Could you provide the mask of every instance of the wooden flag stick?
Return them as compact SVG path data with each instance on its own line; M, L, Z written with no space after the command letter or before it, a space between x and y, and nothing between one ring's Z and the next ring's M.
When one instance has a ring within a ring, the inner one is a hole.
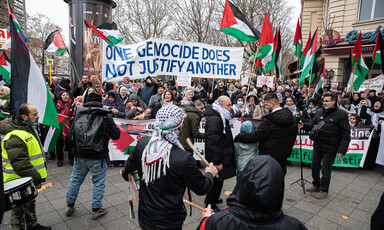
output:
M188 145L201 159L206 166L209 167L209 163L208 162L204 157L195 147L191 141L189 137L186 140L186 141Z
M183 202L187 204L200 210L206 212L206 209L189 201L185 199L183 199Z

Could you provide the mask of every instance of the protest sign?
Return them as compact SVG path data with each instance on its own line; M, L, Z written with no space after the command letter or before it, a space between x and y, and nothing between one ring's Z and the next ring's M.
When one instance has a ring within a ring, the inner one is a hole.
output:
M262 87L263 85L267 85L267 87L275 88L274 87L274 83L273 85L274 79L272 76L266 76L262 75L257 77L257 87Z
M129 76L131 80L135 79L144 78L148 76L167 75L176 75L179 73L187 73L194 77L208 78L212 77L230 79L239 79L241 74L244 48L240 47L219 47L201 43L167 40L157 38L153 38L136 44L126 45L116 45L112 47L104 42L103 51L103 74L102 72L103 81L121 81L125 76Z
M114 118L115 122L121 130L121 136L119 140L111 140L109 144L109 150L110 160L126 160L129 154L133 152L133 150L137 143L143 135L151 135L155 128L155 120L131 120ZM358 168L365 151L369 148L369 137L373 127L351 127L351 141L346 155L339 161L336 159L333 166L340 167L349 167ZM307 132L303 132L301 136L302 152L303 163L311 163L313 146L313 141L309 139L309 136ZM288 160L293 161L300 162L300 136L298 135L295 142L292 153ZM238 118L229 120L233 136L234 138L240 132L240 128L242 121ZM202 139L194 139L196 149L204 155L205 153L205 141ZM251 121L256 128L260 122L259 120L247 119ZM204 127L205 123L201 122L199 128L200 132L204 132ZM200 159L195 154L195 159Z
M191 86L192 75L189 73L188 73L181 72L177 74L177 80L178 86Z
M249 72L245 71L242 76L241 84L244 86L244 85L248 85L249 81L249 78L251 75Z
M358 92L363 91L367 90L365 89L376 90L376 92L381 92L384 84L384 75L382 74L378 76L369 80L365 80L361 85L358 91Z

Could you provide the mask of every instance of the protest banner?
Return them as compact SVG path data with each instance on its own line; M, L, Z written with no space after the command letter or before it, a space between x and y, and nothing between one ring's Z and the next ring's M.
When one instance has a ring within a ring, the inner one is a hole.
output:
M103 51L103 74L102 72L103 81L121 81L125 76L129 76L131 80L136 79L144 78L148 76L167 75L176 75L179 73L186 73L190 74L194 77L207 78L214 76L217 78L232 79L239 79L241 74L244 48L240 47L219 47L201 43L177 41L154 38L135 44L127 45L116 45L112 47L104 42Z
M384 75L382 74L378 76L369 80L370 79L365 80L361 85L358 91L358 92L363 91L367 90L365 89L376 90L376 92L381 92L383 88L384 82Z
M109 153L111 161L118 160L126 160L129 154L133 152L133 150L137 143L143 135L151 135L155 128L155 120L131 120L114 118L115 122L121 130L121 136L119 140L111 140L109 144ZM360 163L364 154L369 146L369 137L373 127L351 127L351 141L346 155L339 161L336 159L333 166L340 167L345 167L360 168ZM301 136L302 152L303 163L311 163L313 146L313 141L309 139L309 136L307 132L303 132ZM300 162L300 136L298 135L293 148L292 155L287 159L291 161ZM229 120L233 136L234 138L240 131L242 120L239 118ZM204 155L205 155L205 141L202 139L194 139L195 146L198 151ZM204 127L205 123L201 122L199 128L200 132L204 132ZM256 127L260 121L252 119L246 119L251 121ZM198 156L193 156L198 160Z
M251 74L249 72L245 71L242 76L241 85L248 85L249 81L249 79L251 76Z

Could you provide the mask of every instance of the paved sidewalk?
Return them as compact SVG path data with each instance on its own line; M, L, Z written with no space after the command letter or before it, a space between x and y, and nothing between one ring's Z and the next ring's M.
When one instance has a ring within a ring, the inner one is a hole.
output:
M295 217L302 221L310 229L330 230L335 229L369 229L370 219L384 191L384 167L379 167L373 170L342 168L334 168L333 170L329 197L324 200L317 200L308 194L303 194L302 188L298 184L292 185L290 184L300 178L300 166L295 162L293 167L288 167L288 173L285 179L286 187L283 208L284 213ZM75 207L75 214L71 217L65 217L65 198L72 168L66 160L64 167L58 168L56 162L48 161L48 182L53 183L53 187L47 189L39 194L37 198L37 211L39 223L46 225L51 225L53 229L96 229L139 229L137 218L132 220L129 217L129 210L127 190L127 184L119 174L120 167L109 168L107 176L106 189L103 201L103 207L107 208L108 212L105 216L95 221L91 220L91 210L92 182L89 174L81 188ZM191 217L188 208L188 216L185 221L183 229L196 229L201 219L201 211L194 209ZM235 178L225 181L221 197L225 200L227 196L223 192L232 191L235 185ZM10 212L6 212L3 222L0 226L1 230L11 229L10 222ZM193 194L193 201L202 206L204 198ZM311 172L309 168L304 168L304 177L311 182ZM224 208L226 204L220 204L219 208ZM135 204L135 211L137 217L137 204Z

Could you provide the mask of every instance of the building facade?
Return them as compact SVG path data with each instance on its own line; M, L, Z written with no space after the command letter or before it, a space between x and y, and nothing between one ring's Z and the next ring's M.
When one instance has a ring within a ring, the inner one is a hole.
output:
M333 76L329 79L334 83L343 84L343 75L350 51L354 46L360 32L362 33L362 54L366 64L370 70L366 78L367 79L381 74L381 69L380 65L374 65L372 69L372 54L376 41L377 33L381 32L384 36L384 0L301 0L302 7L301 16L302 28L303 48L308 40L308 35L311 30L312 35L317 28L319 29L318 44L317 48L323 51L322 57L317 59L325 60L325 67L328 71L333 70Z

